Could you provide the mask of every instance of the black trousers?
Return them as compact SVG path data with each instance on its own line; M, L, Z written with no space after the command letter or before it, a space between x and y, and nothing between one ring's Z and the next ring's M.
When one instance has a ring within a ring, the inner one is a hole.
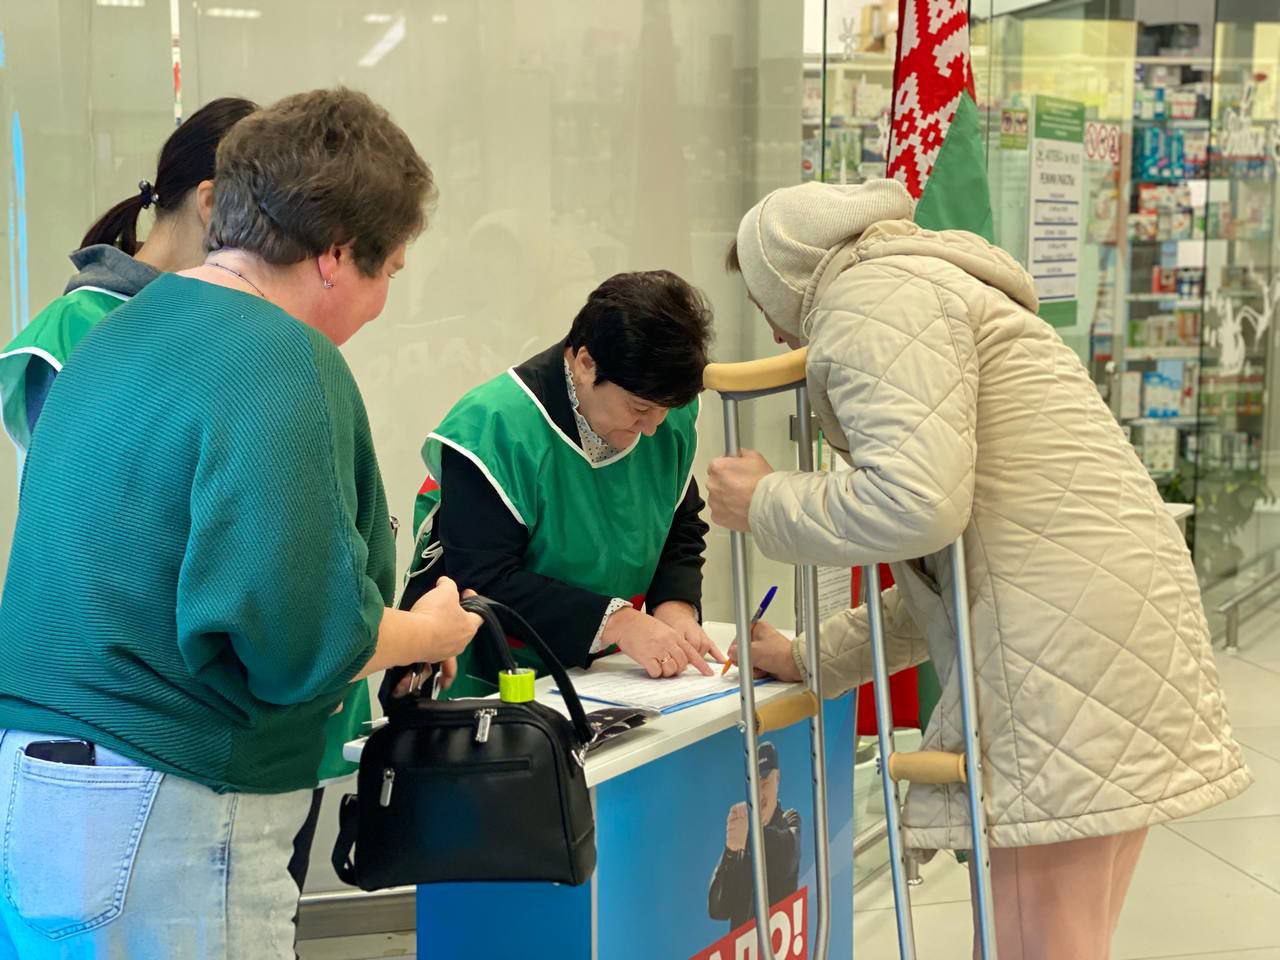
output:
M300 897L304 887L324 793L324 788L317 788L313 793L310 807L307 817L294 839L294 850L287 869L297 885ZM298 922L298 911L295 910L294 920L295 930Z
M324 787L316 789L313 793L311 804L307 817L294 840L294 851L288 866L288 871L296 883L301 894L305 883L324 793Z

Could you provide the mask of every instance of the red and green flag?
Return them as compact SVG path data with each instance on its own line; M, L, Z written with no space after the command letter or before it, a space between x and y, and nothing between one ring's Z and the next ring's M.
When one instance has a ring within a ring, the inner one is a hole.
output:
M966 0L899 0L898 50L895 63L888 168L888 176L898 179L918 201L915 222L932 230L963 229L994 240L985 155L970 56L969 23Z
M895 65L887 175L901 181L917 201L916 223L931 230L961 229L995 241L985 155L971 61L967 0L899 0L898 48ZM940 697L939 679L931 663L924 663L918 671L919 718L923 730Z

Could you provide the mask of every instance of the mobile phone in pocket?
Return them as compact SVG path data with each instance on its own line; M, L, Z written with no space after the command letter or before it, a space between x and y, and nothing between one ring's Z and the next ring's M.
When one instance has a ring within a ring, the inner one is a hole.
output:
M30 758L53 763L90 766L95 765L95 745L85 740L72 739L70 740L56 740L34 741L27 745L24 752Z

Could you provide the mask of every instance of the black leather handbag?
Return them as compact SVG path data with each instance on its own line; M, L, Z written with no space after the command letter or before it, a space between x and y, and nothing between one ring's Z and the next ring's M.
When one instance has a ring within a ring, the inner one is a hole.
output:
M342 881L369 890L441 882L492 881L546 881L577 885L588 881L596 861L594 817L583 765L592 733L580 702L562 665L535 631L512 609L477 596L462 603L486 621L473 642L492 644L508 670L516 669L505 639L509 634L535 650L555 679L573 721L538 702L508 703L495 698L437 701L415 694L392 701L386 724L371 733L361 755L357 794L344 796L332 864Z

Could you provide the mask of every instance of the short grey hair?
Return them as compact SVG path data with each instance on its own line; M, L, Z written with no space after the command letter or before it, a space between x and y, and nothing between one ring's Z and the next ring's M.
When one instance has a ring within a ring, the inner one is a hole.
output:
M363 274L373 277L396 248L414 237L425 227L427 207L436 194L431 170L390 115L364 94L339 87L293 95L246 117L221 141L217 155L214 205L208 231L209 249L238 248L254 253L273 265L290 265L321 254L336 244L354 242L353 258Z

